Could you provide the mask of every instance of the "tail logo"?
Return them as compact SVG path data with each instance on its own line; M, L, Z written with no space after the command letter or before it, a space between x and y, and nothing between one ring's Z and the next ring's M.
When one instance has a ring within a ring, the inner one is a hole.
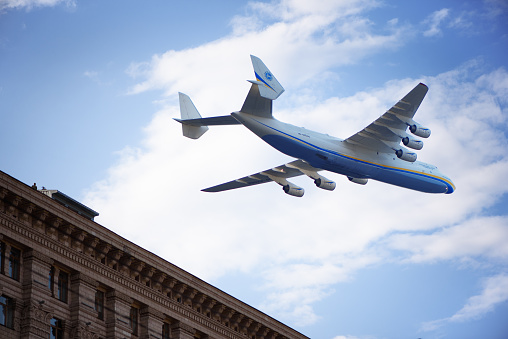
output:
M265 75L266 79L270 81L273 79L273 75L268 71L266 71L264 75Z

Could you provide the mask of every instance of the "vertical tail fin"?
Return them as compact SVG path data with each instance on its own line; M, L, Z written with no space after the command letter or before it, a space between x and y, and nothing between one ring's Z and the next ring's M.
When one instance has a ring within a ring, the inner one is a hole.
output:
M278 98L285 90L275 77L266 66L258 57L251 55L251 59L256 77L256 81L249 81L259 86L259 91L261 96L267 99L274 100Z
M180 110L182 120L178 121L182 123L182 130L184 136L192 139L197 139L203 135L209 128L206 126L195 126L185 123L185 120L197 119L201 119L201 116L190 98L190 97L185 94L179 92L179 96Z

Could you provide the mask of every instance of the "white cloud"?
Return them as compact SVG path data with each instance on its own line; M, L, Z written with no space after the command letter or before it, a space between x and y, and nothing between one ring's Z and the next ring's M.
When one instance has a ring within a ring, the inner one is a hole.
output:
M387 34L377 34L373 32L367 19L356 15L376 5L375 1L335 1L323 2L323 7L314 5L310 6L301 1L284 1L271 3L252 3L253 13L248 17L235 18L232 23L234 34L198 47L181 51L172 50L159 55L154 55L149 63L133 64L130 69L131 74L142 75L145 79L129 90L133 94L155 89L164 91L166 95L173 95L178 91L186 91L192 86L193 96L203 101L204 96L211 98L207 103L217 102L214 95L208 95L211 81L215 89L214 93L222 93L232 98L244 98L244 89L231 84L243 83L252 77L249 61L246 57L249 53L259 56L273 68L277 70L278 79L285 79L286 86L300 85L331 67L354 63L364 57L386 49L395 48L404 41L405 28L391 24ZM273 22L274 16L278 19L282 17L280 21ZM290 65L286 60L294 60ZM313 10L306 11L307 6Z
M470 298L460 310L450 317L431 321L423 324L422 329L425 331L433 331L446 324L447 323L461 323L463 322L477 319L492 311L498 304L508 301L508 275L504 274L498 275L485 279L481 293Z
M508 217L497 217L478 217L467 220L463 223L439 230L430 234L401 234L390 237L389 246L397 250L402 250L410 253L409 260L415 262L432 262L438 260L444 260L472 258L479 256L484 256L501 259L508 258L508 248L502 245L508 243Z
M394 259L393 252L404 251L412 261L456 259L465 256L504 257L503 244L490 236L479 237L473 246L464 237L479 235L481 221L489 221L488 229L504 237L503 218L489 219L481 216L482 210L494 204L508 189L498 182L508 174L507 137L500 131L506 124L506 96L508 73L502 69L471 79L473 64L425 80L431 89L416 118L434 130L421 155L421 160L438 165L458 186L453 195L428 195L374 182L364 186L352 184L346 178L332 173L326 175L337 182L338 188L333 193L317 189L308 178L296 178L294 182L308 189L302 200L285 195L277 184L269 184L216 194L202 193L200 189L288 162L289 158L277 152L241 126L213 127L198 141L182 138L180 125L171 119L179 116L176 98L177 91L188 92L204 116L222 115L240 108L250 85L244 80L252 78L248 52L262 57L288 91L275 104L277 118L341 137L348 137L375 119L423 79L393 80L383 86L345 98L330 97L319 103L303 86L304 81L325 73L331 73L330 69L400 44L401 30L385 35L371 34L367 20L360 15L374 3L360 1L346 11L355 17L334 11L305 14L305 2L277 2L289 7L266 23L256 11L253 28L244 27L233 35L195 48L156 55L148 62L132 66L128 71L141 80L130 92L135 93L156 89L163 90L171 105L157 112L146 130L142 147L126 147L104 181L97 183L88 193L84 203L102 213L97 220L112 230L206 280L213 280L233 272L244 272L261 283L265 298L260 307L281 319L301 324L309 324L319 319L312 306L333 291L333 286L354 276L355 272L380 262ZM424 247L416 253L402 243L403 237ZM471 246L470 252L446 243L457 239ZM258 4L264 12L272 4ZM427 238L421 232L435 232ZM307 106L300 106L304 96Z
M427 30L422 34L427 37L437 36L442 34L441 28L440 27L443 21L448 17L449 13L449 9L445 8L442 9L434 12L425 19L423 23L429 26Z
M320 191L306 178L296 178L294 182L308 189L303 199L286 196L275 183L217 194L201 193L200 189L289 161L240 126L213 128L198 141L181 137L181 127L170 118L178 116L178 107L161 110L145 130L146 138L142 148L126 148L106 179L88 193L86 204L101 212L99 222L189 271L207 280L212 280L232 272L246 272L260 280L268 294L259 307L271 314L303 325L319 319L311 305L329 294L335 284L350 279L356 271L385 260L392 260L392 251L403 251L410 255L402 258L416 262L439 260L458 260L471 257L506 258L506 217L481 217L482 209L492 205L508 188L499 184L499 179L508 176L507 155L501 151L506 141L497 131L500 119L492 110L497 99L491 81L497 81L506 73L498 71L471 82L454 82L453 77L462 76L460 72L428 79L431 90L419 113L423 122L435 130L421 153L424 161L437 164L457 183L457 191L451 195L427 195L374 182L361 186L350 183L342 176L327 174L339 184L335 192ZM316 129L344 136L374 119L415 84L416 80L391 81L385 87L342 99L332 98L304 113L297 110L291 118L301 124L313 116ZM454 128L456 119L467 119L481 128L489 129L491 133L479 133L475 138L464 135L464 128ZM481 152L481 143L490 145L491 151ZM477 100L490 94L493 100ZM146 238L142 234L158 234ZM473 104L475 113L468 111Z
M59 4L65 4L68 8L72 8L76 7L76 0L0 0L0 10L7 9L18 9L22 8L31 9L35 7L51 7L55 6Z

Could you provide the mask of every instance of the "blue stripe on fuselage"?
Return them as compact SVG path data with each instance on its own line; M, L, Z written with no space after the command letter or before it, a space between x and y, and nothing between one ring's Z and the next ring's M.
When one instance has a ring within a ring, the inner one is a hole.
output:
M338 173L355 177L355 173L363 173L372 179L408 188L431 193L452 193L454 190L454 186L442 177L412 170L384 165L346 155L324 148L320 147L302 139L281 131L273 127L256 120L259 123L281 134L266 134L261 138L273 147L285 154L308 161L312 166Z

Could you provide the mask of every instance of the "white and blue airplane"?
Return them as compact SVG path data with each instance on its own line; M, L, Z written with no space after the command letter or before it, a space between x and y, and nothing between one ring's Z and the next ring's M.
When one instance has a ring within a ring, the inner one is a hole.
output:
M281 152L298 160L235 180L201 190L207 192L218 192L270 182L274 182L282 186L284 192L290 195L300 197L304 195L304 189L286 180L301 175L305 175L313 179L316 186L326 190L334 190L337 184L317 173L324 170L344 175L353 183L365 185L369 179L423 192L451 194L455 189L453 182L439 171L436 166L418 161L416 154L404 146L417 150L423 149L423 142L407 133L408 129L414 135L427 139L432 132L412 119L429 89L421 82L403 98L387 111L364 129L344 140L288 124L275 119L272 114L272 102L283 93L284 89L275 77L260 59L251 55L256 80L249 80L252 84L241 110L225 116L202 118L189 96L179 92L181 119L174 119L182 124L183 133L187 138L198 139L207 131L209 126L242 124L270 145Z

